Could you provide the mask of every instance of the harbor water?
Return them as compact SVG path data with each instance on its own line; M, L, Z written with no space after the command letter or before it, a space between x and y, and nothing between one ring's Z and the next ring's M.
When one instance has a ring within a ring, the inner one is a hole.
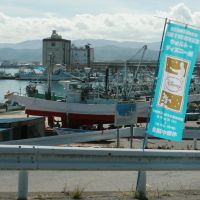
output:
M13 92L23 95L27 94L26 93L26 86L30 84L30 81L18 80L2 80L4 79L0 80L0 103L6 102L5 101L4 96L9 90L9 92ZM56 95L63 96L64 98L65 94L65 90L62 84L61 84L57 81L52 81L52 93L53 91ZM44 93L46 90L47 92L47 82L45 81L41 81L43 82L35 83L37 84L37 88L39 92ZM10 73L13 74L19 71L17 70L19 69L8 69L7 68L6 73Z

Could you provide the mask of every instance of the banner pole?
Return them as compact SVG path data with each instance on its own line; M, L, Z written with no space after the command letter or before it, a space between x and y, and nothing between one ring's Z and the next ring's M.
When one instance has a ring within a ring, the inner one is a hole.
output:
M148 116L146 125L145 129L146 129L144 138L143 142L143 146L142 147L144 152L145 147L146 149L147 147L148 138L147 129L150 118L150 115L152 103L152 99L155 92L155 87L158 74L160 61L161 52L162 52L163 41L165 33L166 27L168 20L169 19L165 18L165 22L163 31L162 36L160 47L158 58L157 64L155 72L155 75L154 75L156 78L154 81L152 89L152 94L150 100L150 104ZM141 198L146 199L146 172L144 171L138 171L138 174L136 186L136 192L137 196Z
M148 138L147 129L150 118L150 115L152 103L153 95L155 92L155 90L156 82L158 74L160 62L160 58L162 50L164 36L165 34L166 26L168 22L168 18L165 18L165 22L162 35L160 46L158 58L157 62L157 66L156 67L154 76L155 78L152 89L152 92L150 100L150 105L147 121L145 129L146 129L144 138L143 143L143 147L142 145L143 151L147 146Z

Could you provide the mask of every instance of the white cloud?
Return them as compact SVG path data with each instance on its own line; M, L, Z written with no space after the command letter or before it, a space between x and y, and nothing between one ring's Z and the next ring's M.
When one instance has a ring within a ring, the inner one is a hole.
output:
M193 24L193 19L194 17L191 10L183 3L181 3L177 5L172 8L171 7L170 17L173 19L175 19L185 23Z
M50 36L52 30L56 29L63 38L68 39L84 39L88 38L97 39L128 40L137 41L144 41L148 42L155 41L159 41L161 37L164 21L154 17L155 16L160 16L167 17L171 18L198 26L200 25L200 12L192 12L185 4L181 3L169 9L169 12L164 12L158 11L153 14L139 14L137 13L133 14L121 13L111 14L105 13L93 15L89 14L76 15L72 18L63 18L51 13L47 13L44 17L25 17L12 17L0 12L0 29L2 30L0 33L1 42L17 42L27 40L38 39L42 39Z

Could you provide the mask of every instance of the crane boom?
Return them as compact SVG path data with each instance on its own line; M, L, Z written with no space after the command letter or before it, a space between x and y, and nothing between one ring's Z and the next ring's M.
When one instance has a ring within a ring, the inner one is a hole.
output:
M142 61L144 57L145 53L147 49L147 45L145 45L141 48L143 49L142 55L137 67L133 78L134 78L134 82L137 82L137 75Z

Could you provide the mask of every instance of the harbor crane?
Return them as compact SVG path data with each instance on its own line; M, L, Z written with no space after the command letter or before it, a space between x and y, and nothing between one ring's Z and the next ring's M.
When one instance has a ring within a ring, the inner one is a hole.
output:
M144 45L142 48L137 51L135 55L134 55L126 61L126 66L128 62L132 62L135 57L139 54L142 53L140 60L135 71L134 75L133 76L133 80L134 82L138 82L137 76L138 74L139 69L143 60L145 53L147 49L147 45Z
M125 69L126 73L125 88L126 88L124 92L125 92L125 98L126 100L129 96L130 98L130 94L133 89L133 88L135 85L135 83L138 83L138 77L137 79L139 69L140 69L141 64L143 60L145 53L147 49L147 45L144 45L142 48L137 51L135 55L132 56L132 57L125 61ZM132 62L135 57L139 54L141 53L142 53L142 54L136 69L133 73L133 82L131 84L130 88L128 87L127 72L127 64L128 62Z

